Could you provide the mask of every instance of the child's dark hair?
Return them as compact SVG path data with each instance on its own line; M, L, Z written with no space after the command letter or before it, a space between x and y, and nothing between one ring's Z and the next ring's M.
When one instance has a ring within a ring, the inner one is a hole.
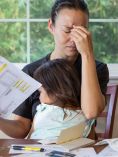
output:
M51 14L51 19L54 26L55 24L56 17L58 13L61 9L66 8L80 10L86 13L87 13L88 17L89 16L89 12L86 2L83 0L55 0L55 2L52 7Z
M80 95L80 82L77 76L77 74L74 68L67 60L63 59L54 59L56 60L49 61L45 63L37 69L34 73L34 78L41 83L44 88L46 91L49 97L54 96L55 96L56 100L55 105L58 105L62 107L63 108L69 107L74 108L80 107L78 98Z

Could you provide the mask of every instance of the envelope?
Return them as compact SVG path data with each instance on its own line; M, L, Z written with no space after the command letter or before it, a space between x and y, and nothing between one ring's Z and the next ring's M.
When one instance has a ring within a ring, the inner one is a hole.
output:
M57 139L56 144L59 144L64 143L70 141L72 141L79 138L83 136L83 134L86 124L87 123L83 122L79 124L66 129L62 130L59 137Z

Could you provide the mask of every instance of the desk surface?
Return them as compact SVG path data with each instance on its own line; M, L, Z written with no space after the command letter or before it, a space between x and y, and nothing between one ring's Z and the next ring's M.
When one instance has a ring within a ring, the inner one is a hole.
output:
M9 150L10 148L9 147L13 144L37 144L38 143L37 140L23 139L0 139L0 157L9 157L14 155L9 155ZM102 150L102 149L106 147L107 146L93 146L96 152L98 152Z

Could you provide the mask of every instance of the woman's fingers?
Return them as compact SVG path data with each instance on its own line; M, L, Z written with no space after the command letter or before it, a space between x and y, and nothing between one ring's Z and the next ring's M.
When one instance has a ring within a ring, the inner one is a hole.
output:
M71 30L71 34L70 34L72 39L75 43L78 50L81 54L84 53L89 53L89 51L93 49L92 48L91 36L90 32L87 31L84 27L80 26L73 26L73 29Z
M79 29L85 33L89 35L91 33L87 30L88 29L82 26L77 26L73 25L73 28L78 29Z

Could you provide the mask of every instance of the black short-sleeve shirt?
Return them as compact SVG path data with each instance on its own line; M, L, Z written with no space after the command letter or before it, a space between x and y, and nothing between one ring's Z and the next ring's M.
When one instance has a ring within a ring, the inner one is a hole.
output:
M36 106L40 103L39 100L39 93L40 92L36 91L19 106L15 109L13 113L17 115L21 116L25 118L27 118L31 120L33 120L33 118L36 112ZM97 74L101 90L104 95L105 95L108 81L109 81L109 74L107 65L101 62L97 61L94 62L96 62L96 66ZM30 64L26 65L23 69L23 71L32 77L33 77L34 71L40 66L49 60L50 60L50 54L47 55L47 56ZM82 64L81 57L82 56L78 55L78 59L77 57L75 64L74 62L74 66L76 69L77 70L79 79L81 80L81 66Z

